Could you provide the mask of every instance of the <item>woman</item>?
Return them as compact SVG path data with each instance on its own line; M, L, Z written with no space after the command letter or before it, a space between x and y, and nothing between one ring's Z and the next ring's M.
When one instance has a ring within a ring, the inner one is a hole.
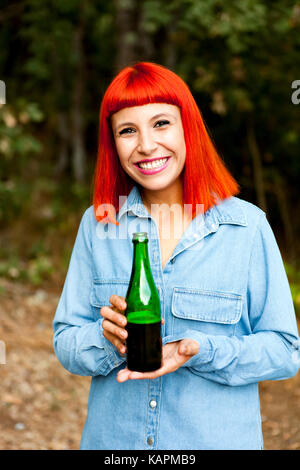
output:
M298 336L292 300L280 253L264 212L254 205L237 198L238 186L217 154L205 128L201 115L187 86L177 75L163 67L152 63L138 63L121 71L114 79L105 93L101 106L99 150L95 175L93 204L83 215L74 247L65 283L54 321L54 346L56 354L65 368L75 374L92 376L87 417L81 443L81 449L257 449L263 448L258 390L258 381L285 379L297 374L297 366L292 355ZM130 372L126 367L126 338L125 297L130 277L132 261L132 246L131 235L135 231L147 231L149 235L149 254L153 276L160 295L162 314L163 368L150 373ZM166 220L171 231L165 235Z

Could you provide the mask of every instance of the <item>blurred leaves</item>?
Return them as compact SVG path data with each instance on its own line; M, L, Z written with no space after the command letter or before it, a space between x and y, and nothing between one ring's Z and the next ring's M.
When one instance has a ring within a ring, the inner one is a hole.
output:
M29 158L40 153L42 149L42 144L40 140L33 135L31 124L41 122L44 118L43 114L36 103L27 102L23 99L16 101L14 108L12 105L4 105L0 107L0 214L0 224L8 223L15 218L16 214L20 214L26 200L28 200L31 190L31 186L23 177L23 173L27 166Z
M74 0L51 1L27 0L14 8L8 0L3 0L0 9L0 79L6 82L7 104L0 107L0 228L12 249L0 252L3 259L2 272L23 276L23 260L34 283L51 273L51 264L65 268L82 211L91 203L93 172L97 153L99 108L104 91L118 69L118 47L125 42L137 60L149 60L170 67L187 82L203 115L218 150L232 172L242 186L241 196L255 204L259 204L251 152L247 138L249 118L253 121L255 142L260 156L271 225L284 234L280 238L284 254L289 255L290 247L284 236L290 228L282 230L284 210L293 221L294 238L299 259L299 223L294 215L300 209L297 200L300 165L299 152L300 121L299 108L291 103L291 83L299 78L300 14L300 1L275 0L269 4L260 0L222 2L218 0L171 0L167 3L160 0L97 2ZM85 85L80 92L83 105L79 112L84 124L84 144L88 155L85 181L79 183L74 176L74 143L77 135L74 131L74 111L78 98L75 92L80 73ZM279 207L275 174L280 174L288 188L284 209ZM117 7L131 12L121 23L117 21ZM80 36L84 60L80 63L80 49L73 46ZM31 241L20 241L22 230Z
M0 277L3 276L9 279L19 281L26 281L30 283L35 286L41 285L45 280L49 278L52 273L54 268L51 258L44 255L39 255L35 258L26 263L16 256L12 256L4 261L0 261Z
M288 277L289 283L291 290L294 305L297 316L300 318L300 269L298 269L294 266L286 262L285 265L285 269Z

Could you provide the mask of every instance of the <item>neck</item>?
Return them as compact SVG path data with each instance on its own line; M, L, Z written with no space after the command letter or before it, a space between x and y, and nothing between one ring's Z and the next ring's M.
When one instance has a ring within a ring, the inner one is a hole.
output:
M191 216L184 211L183 198L183 187L179 179L178 183L162 190L156 191L145 190L143 187L141 194L144 205L153 219L156 221L161 239L169 241L171 239L180 239L184 231L191 222Z
M173 204L179 205L183 208L183 186L179 178L174 184L169 187L165 188L161 190L151 190L143 188L142 187L141 196L144 204L148 211L151 212L151 205L156 204L160 205L163 204L169 206L170 209Z

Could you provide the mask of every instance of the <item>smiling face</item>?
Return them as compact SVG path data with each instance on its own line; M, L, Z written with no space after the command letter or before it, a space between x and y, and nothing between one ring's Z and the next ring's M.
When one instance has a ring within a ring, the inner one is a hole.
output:
M184 167L186 154L186 148L181 118L180 109L176 106L164 103L152 103L147 105L124 108L112 115L111 121L116 148L122 168L132 179L146 189L157 191L169 188L177 181Z

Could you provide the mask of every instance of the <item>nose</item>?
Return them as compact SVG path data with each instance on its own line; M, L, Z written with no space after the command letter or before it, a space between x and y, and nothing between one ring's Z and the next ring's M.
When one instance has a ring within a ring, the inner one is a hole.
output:
M142 131L144 132L140 132L139 137L138 144L137 148L138 152L144 155L150 155L156 150L157 146L152 134L151 131Z

